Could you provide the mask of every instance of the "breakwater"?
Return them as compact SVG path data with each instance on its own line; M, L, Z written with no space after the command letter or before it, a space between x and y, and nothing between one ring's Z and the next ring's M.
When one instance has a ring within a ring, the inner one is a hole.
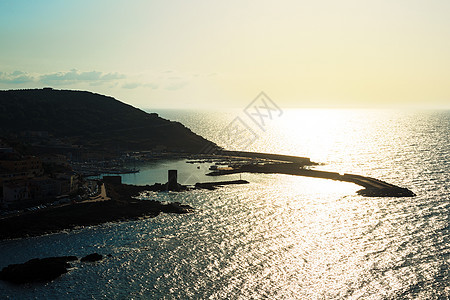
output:
M248 173L274 173L310 177L321 178L354 183L365 188L356 192L362 196L375 197L412 197L416 195L407 188L403 188L374 178L351 174L340 174L336 172L332 172L316 170L304 169L302 164L294 163L268 163L266 164L247 164L233 167L226 170L216 170L207 174L207 175L214 176L247 172Z

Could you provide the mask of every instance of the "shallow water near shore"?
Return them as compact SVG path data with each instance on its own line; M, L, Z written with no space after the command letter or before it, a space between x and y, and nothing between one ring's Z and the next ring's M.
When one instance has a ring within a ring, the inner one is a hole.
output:
M65 255L81 256L95 252L113 256L91 266L78 266L52 283L15 286L0 282L0 295L11 299L42 298L143 299L174 298L249 299L269 298L274 299L388 299L395 298L438 299L450 296L450 242L449 238L450 194L450 111L318 110L290 110L269 121L263 132L239 111L228 112L160 111L162 117L180 121L195 132L224 146L221 132L236 116L240 117L259 137L246 150L312 157L314 161L326 163L320 169L371 176L412 190L418 196L411 198L366 198L355 194L360 187L353 184L328 180L282 175L244 174L242 178L251 182L247 185L227 186L214 191L197 190L183 193L152 193L149 197L162 201L178 201L196 208L196 213L186 215L162 214L155 218L138 221L108 224L34 238L5 241L0 242L0 267L38 257ZM142 184L166 180L165 168L184 168L184 160L150 166L142 172L123 177L126 183ZM179 180L190 180L189 169L195 172L197 165L187 165L187 172ZM236 175L217 178L221 180L236 179Z

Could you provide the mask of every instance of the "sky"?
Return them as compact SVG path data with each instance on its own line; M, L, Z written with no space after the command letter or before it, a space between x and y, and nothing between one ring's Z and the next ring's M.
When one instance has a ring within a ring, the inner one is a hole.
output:
M252 1L245 0L211 1L78 0L74 1L48 0L0 0L0 89L43 88L85 90L107 95L141 108L243 108L263 90L278 106L285 108L302 107L334 108L361 107L417 107L450 108L450 0L384 0Z

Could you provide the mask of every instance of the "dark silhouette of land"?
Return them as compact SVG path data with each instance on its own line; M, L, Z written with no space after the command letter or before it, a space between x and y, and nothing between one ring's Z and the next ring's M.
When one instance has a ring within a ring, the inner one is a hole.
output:
M55 90L47 88L43 89L17 90L0 91L0 135L19 134L28 131L37 131L46 132L58 138L63 138L72 144L81 145L94 150L106 150L117 151L117 149L132 151L149 150L156 148L174 152L198 153L203 149L215 147L215 144L194 133L179 122L175 122L164 119L153 113L148 113L110 97L85 91Z

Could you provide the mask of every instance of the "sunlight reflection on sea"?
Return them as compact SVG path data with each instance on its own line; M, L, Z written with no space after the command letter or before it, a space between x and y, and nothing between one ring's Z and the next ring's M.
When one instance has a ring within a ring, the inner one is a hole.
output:
M412 198L365 198L355 194L360 187L353 184L320 179L271 174L244 174L243 178L251 182L247 185L227 186L214 191L151 194L151 198L167 201L179 201L197 208L194 214L182 215L163 214L153 219L109 224L35 238L0 242L0 267L35 257L75 254L79 256L92 252L111 253L113 257L93 266L81 266L49 284L18 287L0 283L0 293L13 298L124 298L281 299L366 299L403 298L436 299L448 297L450 252L449 233L450 192L449 181L450 153L449 146L450 112L418 112L351 110L286 110L281 118L272 123L247 150L306 156L324 164L321 169L367 175L412 189L419 196ZM216 141L220 140L216 135L237 113L228 113L218 118L212 112L162 111L161 116L183 122L194 131ZM150 169L135 176L135 183L141 184L153 176ZM166 177L164 167L178 167L181 162L165 163L159 172Z

